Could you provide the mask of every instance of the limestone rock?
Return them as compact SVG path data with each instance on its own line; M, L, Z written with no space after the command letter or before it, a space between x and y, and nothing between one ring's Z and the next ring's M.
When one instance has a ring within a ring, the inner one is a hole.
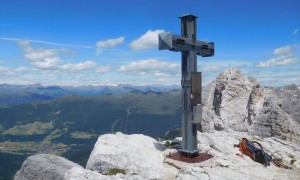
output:
M250 133L252 135L257 135L263 137L269 137L274 136L286 140L292 141L296 143L300 143L300 124L295 120L282 108L284 103L285 110L290 109L294 118L296 117L298 105L295 109L293 105L288 105L291 98L285 99L291 96L283 93L287 91L277 92L274 88L261 88L256 79L245 77L240 70L232 68L226 70L217 77L215 81L208 85L203 92L203 120L201 129L203 132L226 131L231 130ZM298 93L298 88L292 88L292 90L287 90L291 93ZM300 99L300 95L293 96L294 103ZM280 98L275 94L281 94Z
M198 145L199 149L210 154L214 155L214 159L212 160L210 165L204 166L200 168L195 168L181 169L177 177L180 179L197 177L204 176L203 178L207 179L205 175L207 175L209 179L277 179L298 179L300 176L300 169L296 163L300 158L300 146L296 144L273 137L261 139L254 139L257 141L263 145L265 151L276 158L282 159L283 163L293 168L292 170L281 169L273 165L266 167L254 161L244 154L242 158L235 154L241 154L238 148L234 148L233 145L238 143L241 138L245 137L251 140L253 138L246 133L241 133L233 131L231 132L218 131L213 133L198 133Z
M172 163L166 161L165 156L175 149L167 149L163 148L161 143L149 137L142 135L125 135L121 133L114 134L108 134L100 136L96 144L87 164L87 169L84 169L78 165L60 157L42 154L29 157L23 164L22 168L17 173L15 179L21 179L25 180L32 179L37 179L94 180L137 180L152 179L163 180L208 179L212 180L225 179L256 179L269 180L274 179L283 180L285 179L298 180L300 176L300 145L274 137L265 138L259 139L255 136L255 140L262 144L266 152L274 157L282 160L284 164L293 168L290 170L282 169L277 167L272 164L266 167L254 161L244 154L242 157L236 155L241 153L238 148L233 147L243 136L251 140L254 138L246 132L239 132L231 130L217 131L210 133L202 133L198 132L198 147L201 152L205 152L214 156L213 159L199 164L190 164L177 161ZM114 168L119 169L123 169L122 173L107 173ZM181 138L176 138L179 143Z
M137 175L125 175L121 174L111 175L107 176L99 173L95 171L88 170L81 168L75 167L66 172L64 179L65 180L124 180L122 179L131 180L143 180L143 178L141 176Z
M82 168L81 166L66 159L62 157L57 156L48 154L38 154L29 157L24 161L22 166L20 170L15 174L14 180L38 180L42 179L47 180L62 180L64 177L65 173L73 167Z
M278 98L279 99L280 107L292 117L296 122L300 123L300 86L296 86L295 84L291 84L293 85L286 86L282 88L278 89L276 88L272 88L272 89L274 93Z
M205 180L209 180L209 177L207 173L202 168L198 167L186 166L188 167L185 167L181 169L180 170L177 176L176 175L176 180L200 180L198 179Z
M96 171L103 174L107 172L113 168L124 169L126 174L130 174L132 175L137 174L147 179L160 179L165 175L164 168L164 157L161 151L163 150L163 146L153 139L147 136L135 134L136 135L126 135L119 132L115 134L108 134L100 136L91 154L87 163L86 169Z

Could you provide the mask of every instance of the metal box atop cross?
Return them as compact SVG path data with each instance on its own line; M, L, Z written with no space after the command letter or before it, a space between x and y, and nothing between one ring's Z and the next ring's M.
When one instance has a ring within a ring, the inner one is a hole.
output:
M181 17L181 36L173 34L169 32L159 34L159 50L167 49L173 51L181 51L182 55L181 70L182 77L181 81L182 91L182 106L183 110L182 117L182 148L180 152L188 157L192 157L197 155L199 151L197 147L197 124L201 123L202 119L202 99L201 94L202 88L201 86L202 82L201 73L197 71L197 55L204 57L214 56L214 42L208 43L201 41L197 41L196 34L197 34L196 27L196 21L197 17L193 15L185 15Z

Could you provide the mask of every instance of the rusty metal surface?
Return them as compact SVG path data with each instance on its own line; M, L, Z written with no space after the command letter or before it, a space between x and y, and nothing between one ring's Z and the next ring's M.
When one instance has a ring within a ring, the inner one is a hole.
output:
M197 153L199 154L193 157L189 157L185 156L178 152L175 153L171 154L170 153L167 157L167 158L172 159L178 161L189 163L199 163L207 160L213 158L213 156L209 154L203 153Z

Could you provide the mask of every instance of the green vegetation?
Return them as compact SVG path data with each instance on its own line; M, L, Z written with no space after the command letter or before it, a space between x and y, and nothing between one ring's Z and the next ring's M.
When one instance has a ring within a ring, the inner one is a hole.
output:
M106 175L110 175L111 176L112 175L121 174L125 175L126 174L124 169L112 168L113 169L109 169L106 173L103 174Z
M276 158L275 156L274 160L278 162L283 163L283 159L281 158Z
M22 125L17 125L7 130L2 133L4 135L10 134L11 135L36 135L43 134L49 130L53 128L53 126L52 122L49 122L45 123L38 121L33 122L35 123L30 123Z
M166 146L164 147L170 147L171 146L171 142L170 141L166 141L164 145Z
M46 141L38 142L30 141L14 142L8 141L4 141L6 142L0 142L0 152L11 153L20 154L24 154L28 153L30 154L38 152L52 153L55 154L60 155L66 152L70 147L69 148L66 144L60 143L53 143Z
M291 166L292 165L297 161L294 159L292 159L290 162Z
M72 138L87 139L93 138L94 137L98 137L96 136L98 135L85 132L75 131L70 134Z
M0 133L4 130L4 126L3 128L2 124L0 124Z
M95 143L99 135L118 131L129 134L136 133L141 133L156 138L163 137L166 132L181 126L181 121L180 92L176 91L171 92L155 93L154 92L144 93L132 93L121 95L81 96L67 96L53 100L47 101L23 104L9 107L0 108L1 121L0 128L0 153L6 154L9 153L11 158L15 155L17 157L23 157L18 159L10 166L19 166L10 169L19 169L21 164L27 156L38 153L48 153L60 155L80 164L84 166ZM0 166L0 174L5 174L7 171L2 170ZM13 176L13 173L6 176Z
M24 155L8 153L4 153L0 152L0 179L3 180L11 180L13 179L15 174L17 170L19 170L23 162L26 158L29 155Z
M166 132L163 138L163 139L168 140L173 140L177 137L181 137L181 132L182 134L181 129L182 128L176 128L171 130L170 130Z
M47 136L46 136L44 140L47 141L51 141L60 137L69 130L66 128L63 129L56 129L53 131Z

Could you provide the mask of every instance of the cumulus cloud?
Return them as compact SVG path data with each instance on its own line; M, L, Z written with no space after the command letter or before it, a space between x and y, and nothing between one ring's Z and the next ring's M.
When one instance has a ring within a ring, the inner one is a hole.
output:
M1 67L0 65L0 74L3 74L10 71L9 70L7 67Z
M291 45L287 45L287 46L280 47L275 49L273 52L274 55L278 55L291 56L293 55L293 49Z
M162 30L159 29L154 31L150 30L149 30L143 35L139 38L132 41L130 45L130 47L134 50L143 50L158 47L158 34L165 32L166 31Z
M96 44L97 49L96 51L98 52L96 52L98 56L102 51L102 48L112 48L119 44L123 43L125 38L123 37L118 37L120 38L108 39L104 41L98 41Z
M20 73L27 72L31 69L27 67L19 67L15 69L15 71Z
M292 57L287 58L281 57L275 57L277 58L273 58L265 62L259 62L257 66L260 67L270 67L283 66L285 65L297 63L297 59L295 58L290 58Z
M126 65L122 65L119 69L120 72L129 73L140 75L147 75L162 76L166 76L179 73L180 69L180 65L178 64L165 61L163 61L155 59L147 59L149 60L145 60L133 61Z
M22 41L18 41L19 46L24 50L25 53L23 57L30 61L33 66L40 69L53 69L57 68L58 65L61 60L58 56L58 51L54 49L50 49L36 48L31 47L30 41L28 40L20 40Z
M106 48L110 48L114 47L119 44L123 43L125 38L124 37L121 37L113 39L108 39L104 41L98 41L96 44L97 47Z
M82 62L75 64L71 64L71 63L63 65L62 68L63 69L69 71L77 72L80 71L90 69L96 68L97 64L95 62L91 61L84 61L86 62Z
M287 45L287 46L280 47L274 50L273 53L274 57L267 61L259 62L257 65L257 67L272 67L283 66L291 64L294 64L298 62L298 59L295 57L294 56L293 49L291 45Z
M13 76L14 74L10 69L6 67L1 67L0 65L0 77L3 76Z
M111 70L111 67L109 66L100 66L96 68L96 72L99 73L103 73L107 72Z

